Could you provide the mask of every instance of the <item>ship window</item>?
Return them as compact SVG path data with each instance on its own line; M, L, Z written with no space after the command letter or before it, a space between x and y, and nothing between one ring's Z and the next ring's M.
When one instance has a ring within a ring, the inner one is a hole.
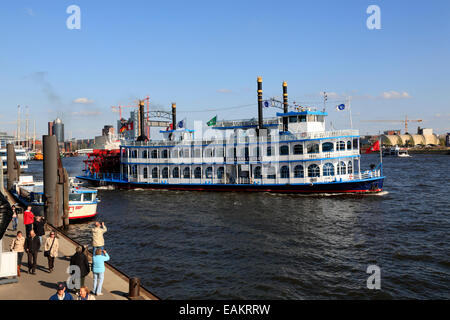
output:
M158 157L158 151L155 149L151 151L151 158L153 159L157 159Z
M334 144L330 142L326 142L322 144L322 151L325 152L333 152L334 150Z
M306 122L306 115L300 115L299 118L300 121L298 122Z
M319 144L315 143L311 143L307 144L307 152L308 154L315 153L319 153Z
M347 170L348 174L352 174L353 172L353 166L352 161L349 161L348 164L348 168Z
M303 145L298 144L294 146L293 150L293 154L295 155L299 155L303 154Z
M158 178L158 168L156 167L155 166L152 170L152 178Z
M174 148L173 150L172 148L171 157L172 158L178 158L178 150Z
M304 178L304 170L303 165L297 165L296 167L295 165L294 172L294 178Z
M270 146L268 147L267 148L267 156L272 156L274 153L274 148Z
M347 141L347 150L351 150L352 148L352 142L351 141Z
M201 156L201 150L199 149L194 149L194 158L200 158Z
M146 179L148 178L148 168L144 167L146 168L143 168L143 178Z
M235 155L235 148L230 148L230 150L229 148L227 152L228 156L228 157L232 157L232 159Z
M267 179L276 179L276 172L274 167L270 167L266 169L267 175Z
M145 149L142 153L142 158L145 158L143 159L148 158L148 151L146 150Z
M201 177L201 167L196 167L194 171L194 178L196 179L200 179Z
M131 168L133 178L137 178L137 165L133 165Z
M332 176L336 175L334 173L334 165L331 163L326 163L325 165L324 163L323 170L323 176Z
M337 145L337 149L338 151L342 151L345 150L345 141L339 141Z
M219 167L217 170L217 178L219 179L223 179L224 175L224 167Z
M345 162L341 162L343 161L339 162L337 167L337 171L339 175L345 175L346 173L346 166Z
M205 172L206 178L213 178L213 171L212 167L207 167L207 168Z
M260 166L256 166L258 167L255 167L254 172L254 178L257 179L261 179L262 177L261 171L261 167Z
M173 170L173 175L172 173L173 178L179 178L179 168L177 167L176 166Z
M188 179L190 178L190 169L189 167L185 167L183 171L183 178Z
M358 149L358 139L354 138L356 139L353 139L353 149Z
M320 170L319 166L315 164L312 164L308 166L308 177L320 177Z
M84 193L83 196L83 201L86 202L91 202L95 200L95 194L93 193Z
M215 152L216 152L216 157L223 157L224 155L224 149L222 147L218 147L220 148L217 148Z
M186 157L184 158L189 158L190 156L190 150L189 148L185 148L184 150L183 148L183 152L182 156Z
M168 167L164 167L162 170L161 174L162 176L162 178L168 178L169 176L169 172Z
M287 146L281 146L280 149L280 155L289 155L289 147Z
M168 151L169 150L166 149L162 150L161 154L161 158L166 159L168 158Z
M297 123L298 121L298 120L297 116L289 116L289 123Z
M69 194L69 201L77 201L81 202L82 194L76 193L72 193L74 194Z
M205 157L209 157L207 158L213 157L213 149L207 148L209 149L207 149L204 151L205 155Z
M137 154L138 154L137 150L133 150L132 153L132 158L137 158L138 157Z
M289 167L287 166L282 166L280 172L281 178L289 178Z
M253 155L251 156L258 157L260 156L260 149L259 147L255 147L254 149L253 147Z

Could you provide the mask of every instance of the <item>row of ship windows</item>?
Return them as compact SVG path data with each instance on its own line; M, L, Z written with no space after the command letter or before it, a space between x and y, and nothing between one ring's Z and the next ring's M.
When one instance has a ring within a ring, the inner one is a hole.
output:
M353 172L353 165L351 161L346 164L343 160L335 166L333 163L325 163L322 167L322 176L330 176L352 174ZM154 167L151 171L151 178L169 178L169 167L164 167L160 171L158 167ZM311 164L306 168L308 177L321 177L321 171L319 165L315 164ZM305 169L303 165L298 165L293 168L293 178L305 178ZM290 170L288 166L282 166L279 171L280 178L290 178L291 176ZM253 178L258 179L262 178L261 166L258 166L253 169ZM196 167L193 171L193 178L198 179L202 178L202 167ZM185 167L182 172L182 178L187 179L191 178L191 167ZM216 169L216 178L221 180L224 176L224 167L220 167ZM276 179L275 169L272 167L267 170L269 173L265 176L269 179ZM171 178L180 178L180 168L176 167L172 169L172 174ZM213 178L213 167L207 167L205 171L205 178ZM137 165L131 165L131 175L136 178L137 176ZM148 168L143 168L143 178L145 179L149 178L149 173Z
M353 146L351 141L340 141L336 143L326 142L321 144L312 142L306 144L306 148L301 144L294 145L291 149L286 145L279 146L279 154L280 156L292 154L293 155L302 155L306 152L308 154L313 154L323 152L332 152L337 151L354 150L358 150L358 139L353 139ZM170 158L189 158L192 153L195 158L201 158L201 149L194 149L193 152L188 148L180 148L178 149L173 149L170 153ZM148 159L146 158L157 159L165 159L169 158L169 151L165 149L159 151L154 149L150 152L147 150L142 151L141 158ZM224 148L208 148L204 150L204 157L224 157ZM271 156L275 155L275 148L269 145L266 149L266 155ZM230 148L228 152L228 157L234 157L237 153L236 148ZM131 150L129 154L129 158L138 158L138 150ZM248 157L250 152L249 147L242 148L242 156ZM256 147L252 149L253 153L252 156L260 156L260 147Z

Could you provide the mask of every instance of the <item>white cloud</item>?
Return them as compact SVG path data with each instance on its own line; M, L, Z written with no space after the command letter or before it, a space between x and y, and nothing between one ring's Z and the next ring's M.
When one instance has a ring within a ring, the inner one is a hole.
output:
M82 97L83 98L78 98L73 101L73 103L86 104L90 104L94 102L93 100L89 100L88 98Z
M217 92L220 93L232 93L232 90L224 88L220 89L218 89Z
M390 90L392 91L388 91L381 93L380 97L383 99L407 99L411 98L410 94L405 91L401 92L396 92L398 91Z
M84 110L80 111L75 111L70 114L73 116L78 116L82 117L85 116L97 116L101 114L101 112L99 111L91 111Z

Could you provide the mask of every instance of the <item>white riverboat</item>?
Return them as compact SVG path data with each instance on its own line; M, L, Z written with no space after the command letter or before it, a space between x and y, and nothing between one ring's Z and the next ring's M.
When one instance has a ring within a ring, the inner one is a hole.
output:
M92 188L88 188L81 186L79 182L75 181L71 177L70 181L69 194L69 220L72 221L83 219L89 219L95 217L97 213L97 204L99 200L97 198L97 190ZM11 192L18 201L25 206L32 206L33 212L38 215L44 215L44 188L43 181L34 181L33 176L21 176L19 182L14 185Z
M16 158L20 166L20 168L22 172L28 169L28 156L26 150L20 147L15 147ZM0 156L3 170L6 171L7 169L7 150L6 148L2 148L1 150L0 148Z

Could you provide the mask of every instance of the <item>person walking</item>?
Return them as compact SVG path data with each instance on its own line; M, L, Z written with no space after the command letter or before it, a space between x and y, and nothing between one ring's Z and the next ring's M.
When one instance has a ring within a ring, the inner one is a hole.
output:
M28 272L31 274L35 274L37 261L37 257L40 246L40 242L38 238L33 230L30 231L30 236L26 238L25 243L25 251L27 252L28 256Z
M15 231L17 230L18 222L18 210L16 210L16 206L15 203L12 207L13 214L12 219L12 230Z
M66 284L63 282L59 282L57 285L57 292L48 299L51 300L73 300L73 298L71 294L66 292Z
M97 249L103 250L104 248L104 233L108 231L103 221L101 224L100 222L96 221L95 226L92 230L92 238L93 252L95 253Z
M30 236L30 232L33 228L34 219L34 215L32 211L31 210L31 206L28 206L26 211L24 213L24 223L26 230L26 236L27 238Z
M25 248L24 249L25 243L25 237L23 237L22 232L18 230L16 238L12 241L10 248L11 251L16 252L17 252L17 274L19 278L20 276L20 269L22 262L24 252Z
M59 240L58 240L54 231L50 231L50 236L51 237L47 238L44 249L44 256L48 258L48 267L50 274L54 269L54 263L55 257L59 256L58 255L59 245Z
M77 300L96 300L94 295L90 293L90 292L88 288L89 287L83 286L80 288L80 292L78 296Z
M90 272L88 259L83 251L85 249L80 246L76 248L76 250L75 254L71 257L70 261L70 265L73 266L78 266L78 267L80 271L80 278L79 287L75 286L77 290L81 290L81 287L84 287L85 278Z
M98 296L99 296L103 295L102 290L102 286L104 279L105 266L104 264L105 262L110 260L110 256L108 254L105 250L97 249L95 252L95 254L92 259L93 281L93 293Z
M44 229L45 224L44 217L42 216L36 216L33 225L33 229L38 237L39 237L41 245L42 247L42 238L45 234L45 227Z

